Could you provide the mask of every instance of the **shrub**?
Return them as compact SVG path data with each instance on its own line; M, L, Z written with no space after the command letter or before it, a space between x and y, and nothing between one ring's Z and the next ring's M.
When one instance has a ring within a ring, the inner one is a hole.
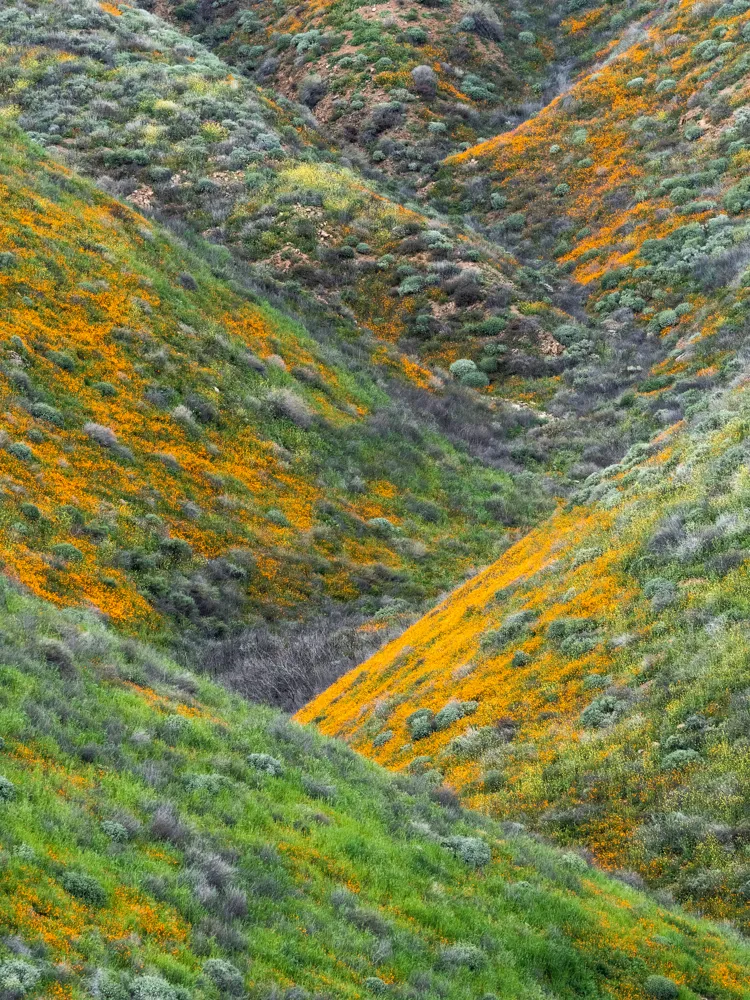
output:
M74 545L70 543L58 543L52 547L51 552L57 557L67 562L78 562L82 561L84 557L82 552Z
M388 984L378 977L368 977L363 984L370 992L377 994L385 994L390 991L390 987Z
M605 694L597 698L586 707L581 714L581 721L584 726L595 728L603 728L616 722L626 713L628 702L614 695Z
M511 666L517 668L529 665L532 661L532 657L526 652L522 650L516 650L511 660Z
M655 1000L677 1000L680 994L680 990L677 984L672 980L666 977L659 975L651 975L645 980L644 989L647 995Z
M14 442L7 446L7 451L21 461L30 461L34 459L34 453L30 447L21 442Z
M203 973L216 987L222 996L241 996L244 992L244 982L242 974L232 963L221 959L210 959L203 964Z
M676 750L668 754L662 761L662 769L667 770L678 770L686 767L701 760L700 754L696 751L689 748Z
M456 378L460 379L467 374L476 370L476 365L474 361L469 359L458 359L450 365L449 370Z
M130 834L127 828L122 824L116 821L110 820L106 820L101 823L102 832L112 840L117 843L123 843L129 840Z
M174 987L159 975L143 975L135 978L132 983L131 992L132 1000L189 1000L190 994L185 990Z
M433 721L433 725L436 730L442 730L447 728L457 721L475 712L479 704L475 701L468 701L466 702L453 702L448 704L436 714Z
M35 417L46 421L58 427L64 427L64 419L62 413L54 407L44 403L39 402L37 403L32 403L28 411Z
M706 39L693 47L690 54L696 59L706 62L713 60L719 53L719 43L713 39Z
M677 591L675 586L671 581L658 577L647 580L644 586L644 595L650 599L652 608L657 612L659 612L675 602L677 598Z
M437 78L433 69L427 65L420 65L411 70L412 84L414 91L424 98L429 99L434 97L437 92Z
M250 766L257 770L275 777L280 777L283 773L283 767L280 761L269 754L263 753L252 753L247 756L247 761Z
M440 956L440 965L447 969L461 967L476 971L482 968L486 962L486 955L480 948L469 944L456 944L442 949Z
M302 786L307 795L313 798L328 802L335 801L337 794L336 786L332 784L327 784L306 776L302 776Z
M61 884L67 892L91 906L98 907L104 906L107 901L107 895L104 889L97 879L87 873L68 870L64 872L60 879Z
M373 747L379 748L389 742L393 737L395 733L391 730L384 730L376 735L373 739L372 742Z
M24 996L35 987L41 975L40 971L30 963L22 959L12 959L0 963L0 993L11 1000Z
M39 650L42 656L50 663L58 667L62 672L71 673L74 667L74 662L71 652L65 644L58 640L51 638L42 638L39 643Z
M305 400L289 389L278 389L271 392L268 397L269 404L276 415L287 419L302 429L309 429L312 425L314 416Z
M477 368L468 372L459 379L463 385L472 388L483 388L489 385L490 380L487 374L482 370Z
M8 802L12 800L16 797L16 787L11 781L0 774L0 802Z
M117 436L111 428L97 423L89 422L84 425L83 430L86 435L102 447L112 448L116 446L118 442Z
M327 82L318 74L313 74L304 78L299 85L298 92L300 102L308 107L312 108L316 106L322 99L326 95L328 88Z
M685 857L693 855L697 844L705 838L709 830L709 825L703 817L685 814L680 812L672 812L655 816L639 830L639 835L649 855L655 856L663 852Z
M453 739L448 747L448 752L460 759L474 760L481 756L486 751L507 742L507 736L499 731L495 726L468 727L466 731Z
M480 838L455 835L444 839L441 843L470 867L479 868L486 866L491 860L491 852L488 844Z
M399 296L411 295L419 293L425 286L425 279L420 275L409 275L398 285L398 292Z
M530 625L536 618L536 613L527 609L508 615L500 626L487 632L482 639L482 647L494 651L499 651L510 641L519 637L527 631Z
M178 844L182 843L187 835L187 831L171 804L162 804L156 808L150 827L151 833L155 838Z
M434 719L433 712L428 709L419 709L407 718L406 723L412 740L417 741L429 737L434 731Z

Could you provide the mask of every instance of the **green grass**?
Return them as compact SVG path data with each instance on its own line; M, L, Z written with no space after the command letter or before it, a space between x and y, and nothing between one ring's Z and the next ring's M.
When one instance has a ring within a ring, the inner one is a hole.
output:
M293 988L324 996L359 998L384 990L389 996L462 998L492 993L501 998L642 996L649 975L665 975L681 984L680 997L748 997L746 975L750 952L730 933L664 908L623 885L607 881L575 853L562 854L456 807L449 795L439 805L423 778L394 778L337 744L262 708L251 708L209 683L190 676L151 649L121 637L82 612L58 611L3 584L0 660L0 771L6 796L0 803L0 963L20 954L40 977L27 996L139 997L146 988L143 976L163 977L158 997L218 997L209 977L211 959L231 961L251 997L265 998ZM457 855L461 851L481 864L477 869Z

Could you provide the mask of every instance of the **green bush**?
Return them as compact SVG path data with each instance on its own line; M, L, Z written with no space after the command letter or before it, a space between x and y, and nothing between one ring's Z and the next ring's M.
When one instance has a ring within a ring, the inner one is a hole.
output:
M91 906L98 907L104 906L107 901L107 894L105 890L96 878L84 872L68 870L61 875L60 883L67 892Z
M208 959L203 966L203 974L219 991L221 996L241 996L244 992L244 980L242 974L232 963L223 959Z
M0 774L0 803L12 801L16 796L16 787L11 781Z
M625 713L628 707L627 701L614 695L605 694L598 697L585 708L581 714L581 721L583 725L592 728L603 728L617 722Z
M373 738L372 743L374 747L378 748L386 744L393 738L394 734L393 730L384 730L379 733Z
M407 718L406 723L411 737L414 742L429 737L434 731L434 716L432 711L428 709L419 709Z
M486 954L478 947L470 944L456 944L442 949L440 956L440 965L445 969L460 968L467 968L473 971L478 971L486 964L487 958Z
M463 836L451 836L442 841L443 845L468 865L474 868L480 868L489 864L491 860L491 852L487 843L480 838Z
M701 756L696 750L689 749L678 749L668 754L662 761L662 769L668 771L674 771L679 770L701 761Z
M679 986L672 980L666 977L659 975L652 975L647 978L644 984L644 990L648 996L655 1000L677 1000L680 994Z
M254 769L275 777L281 776L284 771L283 766L278 759L268 754L262 753L250 753L247 758L248 764Z

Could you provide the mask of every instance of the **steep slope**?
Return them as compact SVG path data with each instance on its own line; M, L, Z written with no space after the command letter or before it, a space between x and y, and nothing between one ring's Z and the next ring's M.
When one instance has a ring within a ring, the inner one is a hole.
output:
M480 468L432 432L395 415L389 395L288 319L214 278L200 259L186 255L143 217L85 184L34 151L13 127L4 128L0 160L2 180L2 293L0 395L2 406L0 545L4 566L36 593L60 603L89 602L124 627L189 642L219 638L238 627L315 609L327 600L359 600L360 612L383 610L373 634L463 573L501 544L491 506L506 496L507 476Z
M401 0L374 3L348 0L286 4L241 0L215 5L169 1L164 12L247 75L308 106L329 135L354 155L366 153L362 166L375 166L413 186L425 185L442 157L530 117L555 95L574 67L587 65L625 26L657 7L654 2L629 5L616 2L583 13L578 2L567 4L568 18L558 4L433 0L407 5Z
M80 612L60 612L3 585L0 787L0 987L7 996L141 1000L339 997L379 996L464 998L468 993L505 998L707 997L728 1000L750 996L748 946L715 927L702 924L603 877L574 852L557 853L516 832L505 837L497 825L457 809L450 795L430 796L424 781L394 779L344 748L263 709L250 707Z
M524 309L544 292L532 272L519 277L513 257L412 205L404 207L320 148L323 139L306 125L301 108L273 101L198 43L184 38L162 20L132 7L105 9L95 2L50 4L27 0L8 9L0 19L1 100L19 124L69 166L168 225L181 237L190 239L218 271L282 305L296 309L330 341L336 334L361 337L364 327L385 343L369 347L374 368L385 366L421 389L447 379L402 356L397 346L432 363L447 365L476 342L481 346L506 324L496 316L500 308ZM514 340L540 358L553 361L557 346L538 311L535 322L515 324ZM490 380L486 374L476 373L479 387ZM469 440L457 421L456 436Z
M682 423L629 453L622 463L592 478L571 504L510 549L497 564L462 587L442 605L304 709L299 716L390 767L446 780L471 804L499 817L526 822L563 842L587 845L599 862L637 885L643 879L701 910L748 925L750 760L747 645L750 614L747 603L750 536L748 474L750 396L744 374L740 387L696 404L687 429Z

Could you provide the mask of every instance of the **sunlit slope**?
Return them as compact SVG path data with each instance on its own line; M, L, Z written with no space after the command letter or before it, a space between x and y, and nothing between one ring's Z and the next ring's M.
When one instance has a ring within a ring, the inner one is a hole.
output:
M747 925L750 861L747 820L750 789L748 627L749 623L750 485L748 474L750 397L744 386L696 407L690 421L631 451L621 464L592 477L570 505L516 544L492 567L464 585L443 604L305 708L298 717L346 739L354 748L397 770L425 771L437 782L445 779L467 802L497 816L526 822L564 842L585 845L606 868L626 870L697 908Z
M253 708L184 672L152 650L109 631L97 618L23 597L2 582L3 626L0 650L0 821L0 984L8 997L139 1000L204 1000L388 996L402 1000L432 994L455 1000L478 993L508 1000L647 998L738 1000L750 996L748 948L725 931L658 905L632 889L605 879L574 852L556 852L521 834L503 835L497 823L457 810L450 796L431 797L426 781L395 779L345 748L264 709Z
M323 351L302 328L216 279L202 262L179 251L166 235L135 212L85 184L32 150L14 129L4 130L1 153L0 390L2 409L0 548L5 567L36 593L59 603L88 602L128 628L217 637L260 614L272 618L324 599L393 596L419 601L490 551L498 537L477 505L504 490L507 477L478 468L427 431L407 446L376 413L390 405L385 392ZM471 510L488 524L477 533ZM444 557L432 558L444 543Z

